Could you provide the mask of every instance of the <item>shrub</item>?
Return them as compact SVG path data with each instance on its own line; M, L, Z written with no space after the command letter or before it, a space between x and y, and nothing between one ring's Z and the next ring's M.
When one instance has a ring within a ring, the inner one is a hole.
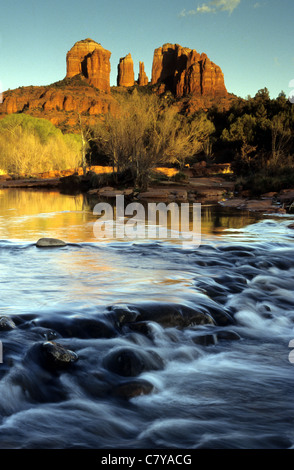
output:
M81 157L81 142L79 136L69 134L65 135L50 122L44 119L39 119L23 114L13 114L4 118L0 123L0 168L8 173L16 175L38 173L53 170L61 170L79 166Z

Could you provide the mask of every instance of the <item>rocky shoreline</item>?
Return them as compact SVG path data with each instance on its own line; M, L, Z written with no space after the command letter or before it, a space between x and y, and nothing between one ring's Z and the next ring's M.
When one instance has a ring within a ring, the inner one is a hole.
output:
M218 203L225 207L249 211L268 213L290 213L294 202L294 189L290 188L283 189L279 192L271 192L264 194L257 198L248 191L236 191L235 181L221 174L214 176L204 176L196 177L187 172L188 176L183 182L177 182L170 179L152 183L146 191L140 191L131 186L123 187L106 186L96 187L91 186L90 172L84 175L79 172L72 173L68 171L61 174L44 174L40 177L21 178L13 179L6 175L0 176L0 189L20 188L27 189L53 189L63 192L84 193L111 201L118 195L123 195L130 200L138 201L157 202L155 201L170 202L174 201L183 202Z

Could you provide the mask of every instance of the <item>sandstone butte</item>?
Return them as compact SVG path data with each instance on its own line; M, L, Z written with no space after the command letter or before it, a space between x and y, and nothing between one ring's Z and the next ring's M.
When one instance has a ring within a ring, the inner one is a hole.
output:
M153 59L151 84L161 84L163 90L172 92L175 96L180 97L190 94L194 94L199 96L224 97L228 96L224 81L224 76L219 66L215 65L204 53L200 54L196 50L183 47L177 44L171 44L167 43L155 50Z
M130 53L128 55L120 59L119 65L118 66L117 85L120 86L130 87L134 86L135 82L134 77L134 67L133 60Z
M66 77L59 82L46 86L41 86L20 87L15 90L9 90L3 93L3 101L0 105L0 118L12 113L23 112L33 116L48 119L55 125L59 126L64 130L73 130L78 121L78 113L83 114L88 123L95 122L96 117L117 111L117 101L111 92L110 81L110 62L111 52L105 49L98 43L89 38L76 42L68 52L66 58ZM152 69L151 88L158 94L169 91L179 98L185 98L185 112L191 114L200 108L206 109L213 104L217 104L227 109L230 103L235 97L227 93L222 72L219 66L215 65L204 53L200 55L196 50L183 47L177 44L168 43L154 50ZM148 81L143 62L139 62L139 75L136 83L134 80L133 60L130 53L120 60L118 67L118 83L122 88L136 85L147 86Z
M92 85L102 91L110 92L110 72L111 68L110 63L111 52L105 49L99 44L91 39L87 39L76 42L67 54L66 58L67 68L66 78L70 78L79 74L85 77L90 85Z

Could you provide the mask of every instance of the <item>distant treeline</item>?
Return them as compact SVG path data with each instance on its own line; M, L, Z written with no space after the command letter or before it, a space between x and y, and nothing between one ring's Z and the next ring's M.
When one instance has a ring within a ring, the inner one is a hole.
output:
M282 91L276 99L271 99L266 87L258 91L255 96L244 99L236 100L227 112L220 112L215 108L209 109L208 118L214 123L215 129L212 148L215 158L219 161L231 162L235 175L239 176L247 188L252 188L257 192L265 192L269 190L278 190L286 186L294 185L294 106Z

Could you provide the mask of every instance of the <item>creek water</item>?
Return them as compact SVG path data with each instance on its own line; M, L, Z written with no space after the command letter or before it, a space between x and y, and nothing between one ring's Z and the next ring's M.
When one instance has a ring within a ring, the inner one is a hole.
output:
M199 247L186 246L167 240L96 240L92 227L97 217L93 214L94 200L82 195L71 196L57 193L14 189L0 191L0 316L13 321L13 327L0 325L2 360L0 367L0 449L45 449L154 448L185 449L288 449L294 446L294 406L293 402L294 372L289 344L294 337L294 262L292 216L257 215L226 210L220 206L202 206L201 243ZM75 360L66 367L47 365L42 352L47 342L57 343L75 354ZM68 246L48 249L36 248L36 241L42 237L62 238Z

